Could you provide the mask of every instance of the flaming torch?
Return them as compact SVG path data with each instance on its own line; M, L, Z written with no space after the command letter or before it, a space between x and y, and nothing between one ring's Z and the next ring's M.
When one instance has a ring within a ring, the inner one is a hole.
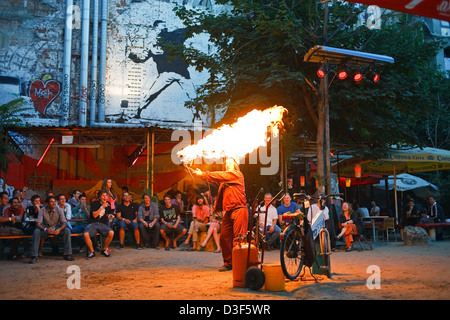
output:
M224 125L214 130L208 135L193 145L188 146L177 153L184 166L189 170L189 165L198 157L215 161L226 158L240 158L262 146L266 146L270 138L269 132L271 132L276 136L283 125L282 118L285 111L288 111L283 107L279 106L275 106L264 110L253 110L230 125Z

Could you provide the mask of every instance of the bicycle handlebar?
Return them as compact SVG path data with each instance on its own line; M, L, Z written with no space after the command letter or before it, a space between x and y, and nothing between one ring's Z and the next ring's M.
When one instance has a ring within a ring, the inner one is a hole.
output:
M293 195L294 199L298 199L302 198L310 200L311 199L317 199L317 200L321 199L325 199L330 197L334 197L343 196L343 193L331 194L322 196L322 195L317 196L319 197L314 197L310 196L303 192L299 192L301 193L294 193Z

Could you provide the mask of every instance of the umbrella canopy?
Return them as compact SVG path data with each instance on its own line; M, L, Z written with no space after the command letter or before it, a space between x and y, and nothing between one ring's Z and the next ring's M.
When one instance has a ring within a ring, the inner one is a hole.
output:
M396 187L397 191L407 191L430 186L433 190L438 190L437 186L421 178L406 173L404 174L400 174L396 176ZM388 180L388 190L394 189L394 177L389 175ZM373 185L377 188L385 189L385 182Z
M354 165L361 164L361 175L391 175L403 173L425 172L442 170L446 170L450 169L450 151L446 150L426 147L427 148L414 148L401 150L395 149L390 149L386 157L370 160L363 161L357 157L346 159L338 163L333 166L333 172L338 172L339 167L340 176L355 177Z
M415 195L424 198L431 195L435 197L439 197L439 191L438 187L431 183L419 177L405 173L396 176L396 185L394 185L394 176L388 176L388 190L396 189L398 191L413 191ZM385 190L385 185L384 181L374 185L374 187Z
M396 178L398 174L405 173L426 172L450 169L450 151L448 150L427 147L425 148L395 149L389 149L387 156L371 160L362 160L357 157L346 159L334 165L333 172L339 172L340 176L355 177L355 164L361 164L361 176L374 175L393 175L394 181L394 190L397 190ZM395 216L398 221L397 192L394 192L395 200Z

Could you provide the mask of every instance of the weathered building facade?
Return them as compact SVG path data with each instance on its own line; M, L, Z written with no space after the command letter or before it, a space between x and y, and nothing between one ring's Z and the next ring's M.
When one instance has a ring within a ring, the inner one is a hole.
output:
M173 0L5 0L0 3L0 105L20 97L25 100L28 108L20 117L30 127L9 132L24 153L20 161L11 161L6 183L16 188L28 186L36 190L53 188L65 192L72 188L87 189L103 178L109 177L115 179L119 185L127 185L140 192L148 183L143 182L149 175L155 193L164 191L173 182L183 178L180 168L170 161L170 150L176 143L170 139L170 130L181 129L190 130L194 129L194 117L208 127L211 123L209 114L198 114L184 105L186 101L195 96L195 89L207 80L207 74L198 72L180 59L172 59L161 48L157 39L178 43L187 42L205 51L211 50L206 37L199 36L194 39L184 39L182 22L175 16ZM217 11L213 0L179 0L178 4ZM217 121L221 115L214 115ZM123 138L129 133L130 139ZM165 175L158 179L157 174Z

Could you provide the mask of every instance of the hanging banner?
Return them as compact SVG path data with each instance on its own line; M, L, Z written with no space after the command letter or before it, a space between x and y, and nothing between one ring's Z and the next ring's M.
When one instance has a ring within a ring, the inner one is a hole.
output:
M360 0L356 1L350 1L348 2L360 3L368 5L376 5L380 7L397 11L405 12L413 15L417 15L431 18L439 20L450 21L450 0L382 0Z

